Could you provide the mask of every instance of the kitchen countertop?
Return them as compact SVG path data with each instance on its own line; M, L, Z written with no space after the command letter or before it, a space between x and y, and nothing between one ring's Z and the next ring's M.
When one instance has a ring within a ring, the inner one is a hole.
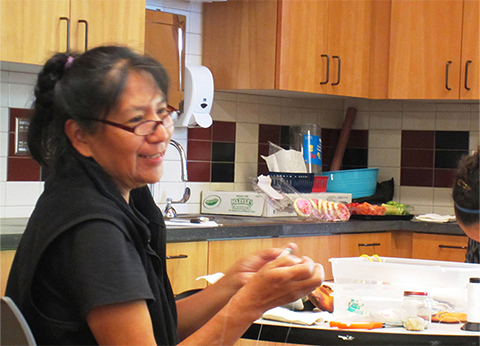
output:
M265 218L259 217L247 217L216 215L201 215L211 217L218 223L220 227L197 228L193 227L177 228L167 228L167 242L180 242L244 238L281 237L344 234L389 231L408 231L422 233L453 235L465 235L456 222L440 224L415 221L393 220L377 220L373 221L365 220L351 220L344 222L323 222L304 220L294 217ZM29 218L5 218L0 220L0 241L2 250L11 249L16 249ZM180 215L181 218L190 218L199 216L195 215Z

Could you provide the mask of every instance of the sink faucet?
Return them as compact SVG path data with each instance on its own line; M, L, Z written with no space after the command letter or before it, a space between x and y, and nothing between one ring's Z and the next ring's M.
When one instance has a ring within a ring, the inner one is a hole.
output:
M181 161L181 163L182 181L186 182L188 181L187 164L185 152L184 148L182 147L180 143L175 140L171 139L170 140L169 144L170 144L176 148L179 153Z
M171 197L166 199L167 204L163 212L166 219L167 218L174 218L177 214L177 213L172 204L175 203L185 203L188 201L191 192L189 187L186 187L182 199L178 201L173 201ZM186 182L188 181L187 164L185 152L183 148L180 143L172 139L171 138L170 144L176 148L180 155L181 165L182 181Z

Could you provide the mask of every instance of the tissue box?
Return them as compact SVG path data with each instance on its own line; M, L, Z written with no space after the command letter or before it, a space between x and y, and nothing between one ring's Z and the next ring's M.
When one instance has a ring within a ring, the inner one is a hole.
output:
M428 292L433 300L432 307L438 310L447 310L449 304L457 312L467 312L467 287L470 277L480 277L480 264L440 261L382 257L380 262L374 257L371 263L367 257L354 257L352 258L330 258L334 280L334 313L337 320L356 321L374 320L384 322L399 321L401 314L401 305L404 291L417 291Z
M239 192L221 191L202 191L200 212L204 214L214 214L242 216L273 217L296 217L297 215L295 211L288 212L275 210L273 206L266 201L262 195L252 191ZM311 193L309 194L302 194L302 197L309 198L314 198L326 200L334 202L350 203L352 199L351 194L347 193Z

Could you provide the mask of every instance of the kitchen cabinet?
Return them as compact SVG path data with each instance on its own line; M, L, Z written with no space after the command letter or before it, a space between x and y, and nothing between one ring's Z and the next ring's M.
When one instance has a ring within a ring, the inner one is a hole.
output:
M206 288L206 281L202 280L196 281L196 278L207 274L208 268L207 264L208 242L205 241L201 242L168 243L166 248L167 258L167 272L175 295L191 289L202 288Z
M0 273L0 296L4 296L5 295L5 291L6 285L15 254L16 250L2 250L4 251L0 251L0 266L1 264Z
M216 90L237 89L271 89L363 97L385 98L387 94L388 60L388 52L387 45L389 32L388 28L390 1L359 0L355 1L344 0L332 1L323 0L311 1L233 1L218 3L204 4L203 15L203 64L211 70L215 80Z
M186 17L182 15L174 14L158 11L146 10L145 31L145 52L159 61L166 69L170 77L170 81L168 97L169 104L178 109L182 109L184 97L184 83L186 28Z
M479 41L480 26L479 24L480 20L479 16L480 10L480 2L477 0L464 0L463 22L462 45L461 79L460 92L460 99L474 99L478 100L480 97L480 58L479 54L480 50Z
M435 234L414 233L413 235L412 248L412 258L416 259L437 260L444 261L465 262L465 258L468 246L468 236L439 235Z
M340 257L356 257L365 254L369 256L376 255L380 256L395 257L392 245L392 232L379 232L377 233L367 233L345 234L340 234Z
M479 41L478 37L479 25L479 7L478 0L453 0L419 1L392 0L391 14L390 59L388 93L388 97L392 99L479 99ZM470 90L465 89L465 78L467 74L467 86Z
M339 241L339 237L334 235L327 235L323 236L291 237L229 240L209 241L209 274L220 272L224 273L238 260L244 256L252 254L262 249L274 247L283 247L290 242L297 243L301 255L307 256L316 262L323 265L325 272L325 280L333 280L331 265L328 259L334 257L338 257Z
M33 64L42 64L55 52L64 52L68 50L83 52L86 47L90 48L104 44L116 44L127 45L143 53L145 20L145 0L13 0L1 0L1 60L13 62Z

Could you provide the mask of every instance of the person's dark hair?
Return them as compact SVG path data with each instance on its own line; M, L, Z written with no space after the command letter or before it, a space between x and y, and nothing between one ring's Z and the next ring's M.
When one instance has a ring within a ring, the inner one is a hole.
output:
M467 226L475 224L479 222L479 170L479 152L478 150L471 155L464 156L459 162L458 169L456 173L453 191L453 198L455 206L455 213L458 221Z
M166 98L168 94L169 77L166 71L160 63L151 57L140 55L128 48L116 46L104 46L92 49L82 54L66 53L58 53L48 60L39 73L34 92L35 98L33 105L33 111L28 130L28 146L31 156L44 167L54 168L73 148L64 130L65 122L69 119L73 119L85 130L92 133L97 129L98 123L87 119L96 118L105 118L111 110L115 108L125 87L129 73L133 71L142 71L150 74Z

